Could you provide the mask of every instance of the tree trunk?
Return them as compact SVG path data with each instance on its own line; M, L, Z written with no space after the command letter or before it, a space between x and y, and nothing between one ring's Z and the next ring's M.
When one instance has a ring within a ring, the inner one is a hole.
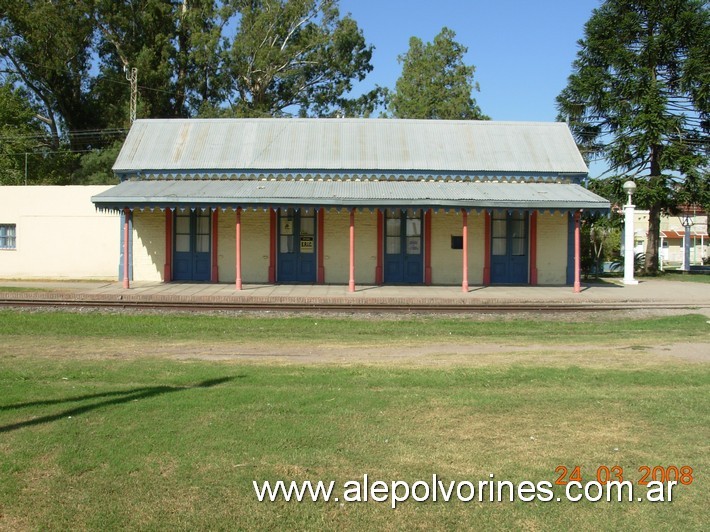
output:
M659 267L659 258L658 253L660 237L660 222L662 206L656 201L649 207L649 226L645 259L644 270L647 275L657 275ZM663 186L663 179L659 162L660 150L659 146L653 145L651 149L650 172L649 185L653 191Z
M652 205L649 211L649 225L644 268L647 275L656 275L658 272L659 258L658 253L660 237L660 226L661 210L658 205Z

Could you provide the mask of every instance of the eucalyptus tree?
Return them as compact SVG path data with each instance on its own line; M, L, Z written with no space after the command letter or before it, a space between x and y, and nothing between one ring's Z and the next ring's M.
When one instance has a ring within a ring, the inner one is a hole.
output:
M340 16L337 0L237 0L231 4L235 11L236 31L223 50L221 62L229 114L240 116L278 116L291 114L324 116L340 113L357 114L356 105L358 101L367 104L371 99L352 100L347 97L354 81L363 79L372 70L371 59L373 47L366 43L363 33L351 16Z
M89 82L92 64L91 45L94 34L94 23L89 2L82 0L57 0L50 2L43 0L0 0L0 71L15 83L23 86L29 102L48 129L52 145L55 150L60 148L63 130L74 130L81 131L94 128L97 122L97 104ZM87 144L80 135L68 139L72 148L81 149Z
M97 34L97 52L100 64L100 73L96 79L95 90L104 105L103 112L110 123L126 123L129 92L130 88L124 75L124 69L138 68L139 101L140 117L193 117L206 102L216 102L219 98L217 77L219 45L227 19L225 6L212 0L182 0L175 2L160 0L136 0L117 2L113 0L95 0L93 13Z

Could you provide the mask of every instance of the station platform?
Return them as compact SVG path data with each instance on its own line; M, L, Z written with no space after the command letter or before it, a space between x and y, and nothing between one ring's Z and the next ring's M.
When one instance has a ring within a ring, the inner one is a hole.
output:
M571 310L583 308L654 308L703 309L705 313L710 312L710 283L656 279L643 280L637 285L624 285L619 281L583 283L581 293L574 293L570 286L471 286L468 292L463 292L460 286L356 286L355 292L349 292L346 285L249 284L236 291L234 284L135 282L126 290L120 282L98 281L0 280L0 301L3 305L40 303L45 302L49 305L65 303L136 306L186 306L225 308L275 308L280 307L298 309L340 308L344 309L409 308L416 310L457 308L475 310L516 308Z

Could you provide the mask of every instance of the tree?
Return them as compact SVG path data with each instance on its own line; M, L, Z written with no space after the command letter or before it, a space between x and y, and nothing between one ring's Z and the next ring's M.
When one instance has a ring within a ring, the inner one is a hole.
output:
M110 180L110 158L127 127L130 90L123 69L138 68L138 116L143 118L209 116L276 116L290 114L326 116L367 116L379 104L382 91L378 88L357 98L347 98L354 80L362 80L371 69L372 50L354 20L339 15L337 0L61 0L0 0L0 82L21 91L0 95L17 116L26 116L32 130L39 129L40 145L28 146L19 128L2 129L9 139L0 148L4 155L0 165L18 179L17 162L9 164L15 153L32 153L34 169L44 164L41 175L44 182L92 182Z
M182 0L175 2L160 0L137 0L130 2L117 2L113 0L96 0L93 14L98 32L97 51L100 58L100 73L96 80L95 91L103 106L102 111L109 125L127 125L129 90L124 78L123 68L134 67L139 71L140 117L193 117L206 102L219 100L219 91L216 85L219 45L227 9L213 0Z
M602 6L594 11L587 24L568 84L557 98L560 119L568 119L577 141L587 157L601 157L607 160L613 173L625 175L615 180L616 185L629 177L636 178L638 187L634 202L650 211L648 243L645 258L645 271L652 274L658 272L658 251L661 213L673 214L680 205L692 202L707 202L710 114L710 19L706 0L606 0Z
M36 111L29 103L29 99L23 90L14 87L9 83L1 83L0 88L0 185L15 185L49 183L66 184L78 157L64 150L54 150L52 141L43 122L38 117Z
M445 26L431 43L424 44L421 39L414 37L410 39L408 52L397 59L402 65L402 73L396 84L396 90L390 95L389 108L393 116L397 118L440 119L487 119L472 96L473 91L479 91L478 83L474 82L475 67L464 63L464 56L468 49L455 41L455 33Z
M368 46L356 22L348 16L340 17L337 0L237 0L238 27L235 35L222 54L222 70L227 76L227 96L231 114L238 116L277 116L291 113L292 109L300 115L332 115L344 107L351 115L353 102L346 98L354 80L362 80L371 69L372 46Z
M0 0L0 71L11 76L22 83L33 107L38 110L41 120L47 125L54 150L59 149L62 138L62 129L81 131L94 128L96 124L97 110L88 82L91 66L90 44L93 38L94 28L88 5L84 0L57 0L50 2L42 0L30 0L19 2L15 0ZM73 137L69 139L73 148L80 149L88 144L80 137Z
M0 185L16 185L24 182L24 161L25 153L32 151L37 143L43 141L43 128L37 122L34 111L20 93L8 84L1 84L0 89Z

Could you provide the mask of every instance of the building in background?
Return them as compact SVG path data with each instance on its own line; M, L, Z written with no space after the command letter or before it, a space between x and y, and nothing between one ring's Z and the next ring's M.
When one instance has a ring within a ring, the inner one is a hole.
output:
M659 255L663 267L677 268L682 264L684 252L684 240L685 228L683 224L686 215L691 223L690 256L690 264L694 266L702 265L709 255L710 243L708 236L708 213L698 208L689 207L681 210L681 214L675 216L665 215L661 216L661 226ZM645 252L648 237L649 219L649 211L636 211L635 222L635 253L641 253Z

